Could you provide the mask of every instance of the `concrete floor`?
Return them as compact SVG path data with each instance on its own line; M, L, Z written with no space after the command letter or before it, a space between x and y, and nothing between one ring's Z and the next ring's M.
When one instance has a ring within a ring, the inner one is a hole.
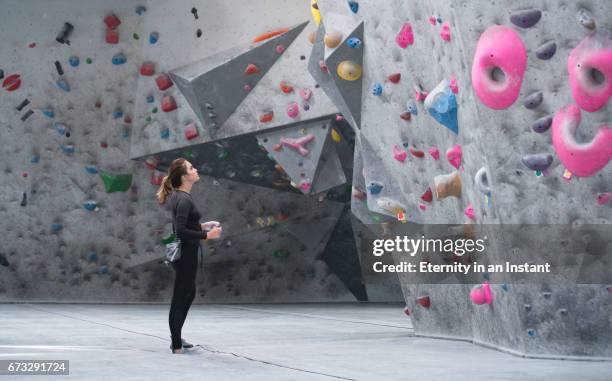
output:
M592 362L524 359L464 342L429 339L414 337L409 318L403 315L402 305L370 304L221 305L193 305L183 329L184 338L199 346L184 355L173 355L169 352L168 305L26 304L0 304L0 359L70 359L70 376L0 376L0 379L33 380L50 379L69 380L322 380L493 380L612 380L612 362Z

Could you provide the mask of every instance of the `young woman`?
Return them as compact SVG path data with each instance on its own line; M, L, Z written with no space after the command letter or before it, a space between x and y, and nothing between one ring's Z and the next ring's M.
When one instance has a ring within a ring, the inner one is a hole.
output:
M171 264L175 271L175 279L174 288L169 315L169 323L172 341L171 348L173 353L181 353L183 348L190 348L194 346L181 339L181 331L190 307L196 295L195 282L198 262L197 255L201 240L216 239L221 235L222 229L219 224L213 221L200 224L199 220L201 216L192 199L191 192L192 187L199 179L198 171L191 163L183 158L177 158L171 164L167 174L164 178L157 194L160 204L170 203L176 235L181 241L181 259Z

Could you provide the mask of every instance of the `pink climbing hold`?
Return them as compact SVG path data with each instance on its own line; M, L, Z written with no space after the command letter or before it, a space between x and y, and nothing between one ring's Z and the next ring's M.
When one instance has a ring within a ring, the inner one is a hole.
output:
M107 26L110 29L114 29L121 24L121 22L117 16L113 13L109 13L104 19L104 22Z
M423 204L419 204L419 208L424 211L427 209L427 206Z
M437 17L435 15L431 15L433 16L430 16L428 20L430 24L435 26L437 22Z
M288 116L292 118L296 118L299 114L299 107L297 103L298 102L290 102L286 107L286 112Z
M570 105L557 111L553 120L552 129L552 142L558 157L567 169L574 175L584 177L592 176L597 172L605 167L612 158L612 129L606 125L600 126L597 133L591 142L587 143L580 143L576 141L575 135L581 119L581 113L579 108L575 105Z
M244 91L246 92L250 92L252 90L252 86L249 84L245 84L243 87Z
M569 80L572 91L572 96L580 108L590 112L595 112L602 108L608 101L612 94L612 32L605 29L599 29L590 34L582 40L578 46L571 51L567 63L567 67L569 75Z
M308 101L310 98L312 94L312 91L309 89L300 89L299 92L300 95L303 100Z
M444 24L443 22L440 32L440 36L442 39L443 40L449 42L451 39L450 28L448 23L446 21Z
M448 149L446 153L446 157L450 164L454 167L458 169L460 167L462 158L462 153L461 146L459 145L454 145L452 148Z
M611 199L612 195L612 193L610 192L606 192L598 195L596 200L598 205L605 205Z
M452 76L450 80L450 84L449 86L451 90L454 94L457 94L459 91L456 80L455 76Z
M394 159L398 161L404 163L407 157L407 152L397 145L396 144L393 148L393 153Z
M422 91L422 89L420 87L416 86L414 86L415 93L415 97L417 101L423 102L427 97L428 96L428 92Z
M505 26L495 25L490 27L480 36L473 61L472 70L472 85L480 101L488 107L497 110L505 109L512 105L519 96L527 61L527 56L524 44L515 31Z
M308 193L311 187L311 183L309 182L304 181L300 183L299 187L304 193Z
M329 73L329 70L326 64L323 60L320 60L319 62L319 66L322 72L327 73Z
M161 73L155 80L159 90L163 91L167 89L173 85L173 83L169 76L165 73Z
M117 30L109 29L107 29L106 32L105 37L105 41L109 44L118 44L119 40L119 35Z
M170 95L166 95L162 97L161 103L161 107L164 112L169 112L174 110L177 109L177 105L175 99Z
M420 196L421 200L425 201L426 202L432 202L433 198L433 194L431 188L432 187L428 187L424 193Z
M467 217L473 220L475 219L475 215L474 208L472 204L470 204L465 208L464 213Z
M152 76L155 72L155 67L154 63L150 62L144 62L141 66L140 70L140 74L144 76Z
M490 285L486 282L481 285L476 286L471 290L470 294L470 298L473 303L477 305L488 304L492 304L493 297L491 292Z
M336 114L335 120L337 121L341 121L345 119L344 118L343 115L339 114Z
M411 46L414 42L414 37L411 25L408 21L402 27L399 32L396 36L395 40L398 46L405 50L410 44Z
M275 47L275 51L279 54L281 54L285 51L285 47L284 46L279 44Z
M197 137L198 135L198 131L196 126L195 123L191 123L187 125L186 124L184 131L185 138L188 140L191 140Z
M437 148L433 147L432 148L428 148L430 149L428 150L430 154L434 160L438 160L440 156L439 150Z
M311 142L314 138L314 134L309 134L300 138L288 138L280 137L280 144L288 147L298 151L300 155L305 156L309 154L309 150L305 148L305 145Z

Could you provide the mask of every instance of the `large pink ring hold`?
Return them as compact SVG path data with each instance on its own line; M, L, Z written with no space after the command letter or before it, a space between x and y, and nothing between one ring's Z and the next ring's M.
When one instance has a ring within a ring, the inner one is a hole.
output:
M574 48L570 54L568 59L567 66L572 95L579 107L591 113L600 109L605 105L612 94L612 32L604 29L600 29L590 34L581 41L579 45Z
M498 110L507 108L515 102L519 95L526 66L527 56L525 47L519 36L509 27L495 25L488 28L479 38L472 66L472 85L481 102L490 108Z
M570 105L557 111L552 124L552 139L553 145L560 160L568 170L577 176L586 177L591 176L605 167L612 158L612 129L605 125L601 126L592 141L588 143L580 143L576 141L575 136L576 131L580 123L581 117L580 109L575 105Z

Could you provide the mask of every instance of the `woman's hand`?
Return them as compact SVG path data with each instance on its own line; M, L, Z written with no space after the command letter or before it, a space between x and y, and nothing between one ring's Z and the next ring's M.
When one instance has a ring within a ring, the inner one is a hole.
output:
M201 227L203 231L208 231L215 227L219 227L222 225L217 221L207 221L209 222L201 223Z
M222 232L222 228L219 226L220 227L215 227L209 231L207 233L207 239L218 239L220 236Z

